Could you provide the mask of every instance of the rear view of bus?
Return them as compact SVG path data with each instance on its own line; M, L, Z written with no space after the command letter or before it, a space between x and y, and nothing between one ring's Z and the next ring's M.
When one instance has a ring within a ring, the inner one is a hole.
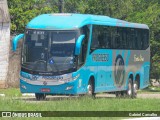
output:
M31 20L26 27L25 33L18 36L14 38L13 43L13 49L16 50L16 46L19 40L23 37L22 58L22 63L20 77L20 89L22 93L35 93L37 100L44 99L48 95L68 95L87 94L93 96L99 92L116 92L117 95L126 93L127 94L136 94L136 90L139 88L143 88L147 86L149 81L149 69L147 69L148 74L147 81L146 81L141 77L141 73L143 77L144 69L140 70L142 67L140 63L142 61L144 62L144 55L148 55L149 51L144 51L137 56L136 50L132 50L128 48L118 48L119 41L118 34L119 28L123 27L124 28L123 24L117 24L117 19L110 18L105 16L98 16L78 14L43 14ZM146 56L147 60L146 63L149 68L149 58L150 57ZM122 36L125 31L121 30ZM126 22L125 26L130 25ZM113 35L115 35L114 39L112 40ZM113 34L112 31L117 32ZM99 32L106 32L102 34ZM98 27L97 31L94 30ZM110 38L106 37L110 35ZM136 79L138 79L136 84Z

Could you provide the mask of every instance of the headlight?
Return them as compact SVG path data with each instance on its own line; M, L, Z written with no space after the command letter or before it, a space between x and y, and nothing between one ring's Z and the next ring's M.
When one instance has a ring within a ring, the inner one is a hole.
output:
M20 74L22 79L26 79L24 78L29 79L31 80L32 79L32 75L24 72L21 72Z

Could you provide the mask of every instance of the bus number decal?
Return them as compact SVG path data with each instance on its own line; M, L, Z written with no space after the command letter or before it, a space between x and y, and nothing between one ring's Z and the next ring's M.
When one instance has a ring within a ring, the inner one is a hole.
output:
M96 62L104 62L108 61L108 54L93 54L92 56L92 60Z
M114 73L115 81L116 85L120 87L121 86L122 86L124 82L125 72L124 61L122 56L120 55L119 54L116 58L114 68Z

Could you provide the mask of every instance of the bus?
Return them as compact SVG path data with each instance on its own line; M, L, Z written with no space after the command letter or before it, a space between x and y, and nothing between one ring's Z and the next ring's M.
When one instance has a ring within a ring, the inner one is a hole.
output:
M22 93L35 93L36 100L42 100L46 98L46 95L82 95L95 96L98 92L105 93L109 92L115 93L117 97L121 96L126 96L134 99L137 95L137 90L145 88L149 85L150 59L149 30L148 26L144 24L133 23L106 16L85 14L56 13L58 14L43 14L36 17L27 24L24 34L20 34L13 39L13 50L15 51L19 40L23 39L20 79L20 89Z

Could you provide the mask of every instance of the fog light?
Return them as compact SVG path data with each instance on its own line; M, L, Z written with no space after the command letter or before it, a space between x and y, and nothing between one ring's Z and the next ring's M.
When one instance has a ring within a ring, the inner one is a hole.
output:
M66 87L66 90L69 90L73 88L73 86L68 86L70 87Z
M23 89L27 89L26 86L22 85L21 86Z

